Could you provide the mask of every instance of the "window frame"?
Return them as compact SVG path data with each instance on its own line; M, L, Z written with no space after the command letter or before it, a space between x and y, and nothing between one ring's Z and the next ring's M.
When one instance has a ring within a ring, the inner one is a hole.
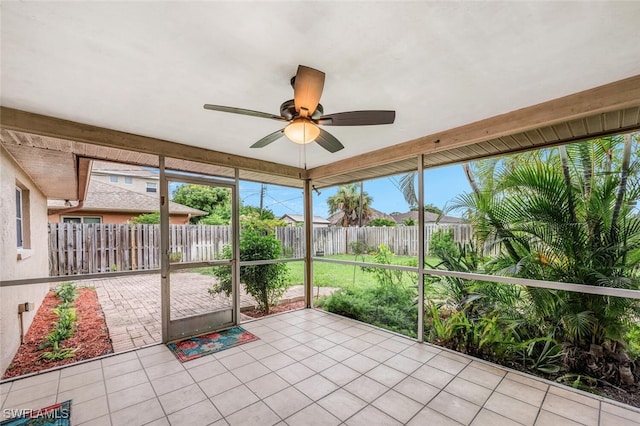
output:
M60 221L61 219L61 223L65 223L94 224L102 224L102 217L100 216L61 216ZM100 221L98 222L85 222L85 219L97 219ZM65 221L68 219L73 219L73 220L77 219L81 220L78 222L74 221L74 222L69 221Z
M118 183L119 181L118 176L116 175L109 175L109 182L112 183Z
M24 225L23 202L23 193L21 187L15 186L16 198L16 218L17 248L20 249L24 248Z
M155 182L146 182L146 192L149 193L157 193L158 191L158 184ZM149 189L153 188L152 189L152 190Z

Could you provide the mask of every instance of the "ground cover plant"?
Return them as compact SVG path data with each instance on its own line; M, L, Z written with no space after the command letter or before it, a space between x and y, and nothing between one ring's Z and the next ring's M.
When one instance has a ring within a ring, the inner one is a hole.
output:
M72 336L76 329L76 311L73 304L78 295L75 285L70 282L64 282L54 292L60 301L60 304L52 310L58 319L53 324L53 330L45 337L45 341L40 345L41 349L52 347L51 350L42 353L40 357L49 360L59 360L74 357L78 349L74 347L63 348L61 344L66 340Z
M371 324L413 337L417 336L417 326L418 309L416 301L417 295L417 273L366 266L356 266L362 275L374 282L369 284L352 281L352 277L344 273L343 278L351 285L343 285L341 289L325 299L319 301L316 305L328 311ZM403 262L398 260L394 254L385 246L381 245L368 261L372 263L387 265L392 265L416 266L416 258L408 258ZM349 273L355 267L349 266ZM335 268L338 265L327 264Z
M50 291L47 295L36 313L22 344L2 377L4 379L15 377L112 353L113 349L102 310L94 289L85 287L74 289L70 283L57 288L58 292ZM53 341L46 339L59 327L53 324L62 322L54 310L59 309L63 298L67 299L68 307L75 310L75 318L70 335L64 339L54 339L58 344L58 351L54 350ZM61 356L45 356L46 353L56 354L62 355L72 353L73 357ZM77 292L77 297L73 298L73 291Z

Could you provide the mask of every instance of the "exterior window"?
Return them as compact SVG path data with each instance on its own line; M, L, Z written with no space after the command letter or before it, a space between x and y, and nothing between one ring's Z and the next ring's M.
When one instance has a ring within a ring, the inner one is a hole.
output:
M154 193L157 192L157 183L149 183L149 181L146 185L146 192L150 192Z
M82 223L86 224L101 223L101 217L96 217L82 216L72 217L66 216L62 218L62 222L65 223Z
M133 181L132 177L127 176L125 177L124 178L124 183L127 184L132 184L133 182Z
M109 177L109 181L113 183L117 183L118 181L118 176L114 175L110 175Z
M31 249L30 226L30 191L25 187L16 182L15 193L16 220L17 249Z
M16 188L16 220L17 242L17 247L22 249L23 245L23 225L22 202L22 191L20 188Z

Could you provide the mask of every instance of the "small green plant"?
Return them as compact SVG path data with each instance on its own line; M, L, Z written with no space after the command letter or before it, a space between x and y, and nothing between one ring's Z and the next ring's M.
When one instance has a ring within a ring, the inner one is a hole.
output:
M364 255L367 254L368 248L368 247L364 241L353 241L349 243L349 249L350 247L352 253L357 257L361 256L364 262Z
M293 258L295 253L295 247L291 246L284 246L282 252L282 256L285 258Z
M535 338L521 343L521 349L519 352L522 357L523 365L548 374L559 373L563 354L563 346L555 341L550 335L549 337Z
M414 272L413 274L408 272L375 267L361 267L363 271L372 273L374 276L377 283L382 286L393 286L402 285L404 279L406 274L411 274L413 279ZM381 244L374 256L374 263L388 265L393 264L392 260L396 255L383 244Z
M76 298L78 293L75 284L72 282L64 282L54 291L55 295L60 299L62 304L67 305L71 304Z
M54 347L54 350L42 353L40 357L47 360L54 361L70 358L74 357L76 352L77 352L78 348L66 348L62 349L58 348L57 351Z
M53 309L53 313L57 315L58 319L53 325L53 330L46 336L41 348L52 347L51 351L44 352L40 357L47 360L54 361L73 357L78 349L76 348L61 348L61 343L72 336L75 331L77 317L75 309L71 307L78 294L74 283L66 282L60 285L54 292L61 302L57 307Z
M182 252L173 252L169 254L169 258L170 262L180 262L182 259Z
M594 389L598 382L598 379L585 375L581 374L571 373L567 373L556 380L557 382L574 388L583 391L597 394Z

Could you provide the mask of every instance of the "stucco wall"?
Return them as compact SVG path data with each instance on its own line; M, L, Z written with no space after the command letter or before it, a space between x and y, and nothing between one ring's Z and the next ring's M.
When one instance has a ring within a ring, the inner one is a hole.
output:
M47 245L48 235L46 198L1 146L0 149L0 281L44 277L48 277L48 258ZM4 372L20 344L19 330L18 303L34 302L36 310L23 314L25 333L32 321L35 313L48 291L48 284L34 284L20 286L0 287L0 371ZM29 193L28 211L23 214L29 218L29 241L24 245L29 249L22 252L22 260L18 260L18 254L16 230L16 208L15 189L17 185Z
M138 213L134 214L128 213L116 213L94 212L83 210L80 212L72 212L61 215L57 214L52 214L48 216L48 221L52 223L58 223L62 222L61 216L67 217L70 216L77 217L81 216L100 217L102 218L102 223L109 224L125 224L134 217L138 216ZM188 215L170 215L170 224L189 224L189 219Z

